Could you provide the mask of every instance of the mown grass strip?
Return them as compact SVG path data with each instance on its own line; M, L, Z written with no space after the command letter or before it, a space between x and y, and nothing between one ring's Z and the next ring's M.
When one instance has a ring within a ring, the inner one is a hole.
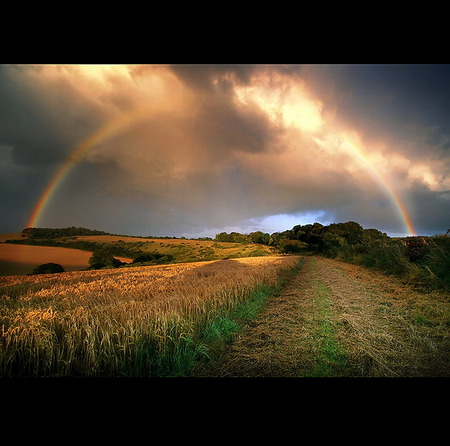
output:
M309 377L325 377L346 376L350 376L350 370L346 353L342 345L338 342L336 325L333 320L334 318L334 312L332 308L330 297L330 290L326 285L319 281L315 282L316 302L316 311L314 317L317 327L313 335L317 341L319 346L315 366L304 376Z
M266 299L281 291L292 278L295 277L304 265L305 259L303 258L296 264L290 268L283 269L280 273L277 285L269 285L262 283L254 290L250 298L240 303L236 306L227 314L222 314L217 316L204 327L200 335L201 343L197 343L197 352L200 346L201 355L197 355L197 359L201 361L209 360L213 359L217 352L224 348L232 342L234 336L247 324L256 318ZM195 361L190 365L194 366Z

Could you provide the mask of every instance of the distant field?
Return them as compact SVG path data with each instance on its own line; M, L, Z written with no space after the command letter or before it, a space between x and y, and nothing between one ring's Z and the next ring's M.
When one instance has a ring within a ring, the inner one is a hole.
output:
M120 244L127 245L131 244L140 250L146 252L157 252L163 254L169 254L173 256L176 262L202 261L217 260L231 258L266 256L274 254L273 248L265 245L249 243L218 242L214 241L179 239L160 239L120 236L101 235L97 236L77 236L71 240L77 240L108 244Z
M20 233L7 233L5 234L0 234L0 242L4 242L7 240L12 240L21 239L23 238Z
M158 239L126 236L104 235L81 236L65 237L49 240L42 239L39 244L45 245L49 242L56 242L62 244L62 247L0 243L0 275L30 274L37 265L50 262L61 264L67 272L85 269L89 266L88 262L95 247L107 246L116 248L118 253L122 250L130 254L113 256L120 260L129 263L134 258L132 253L155 253L171 255L175 263L202 261L208 261L235 258L268 256L274 254L273 249L268 246L250 243L239 243L181 239ZM0 242L17 239L23 239L20 234L0 234ZM74 249L77 242L87 242L95 244L91 251L83 250L84 246L80 243L80 249Z
M23 245L19 245L4 243L0 243L0 275L6 275L27 274L32 273L34 268L39 265L46 263L57 263L62 265L65 271L75 271L84 269L90 266L88 262L92 252L75 249L54 247ZM126 260L122 259L120 260L129 262L130 258Z

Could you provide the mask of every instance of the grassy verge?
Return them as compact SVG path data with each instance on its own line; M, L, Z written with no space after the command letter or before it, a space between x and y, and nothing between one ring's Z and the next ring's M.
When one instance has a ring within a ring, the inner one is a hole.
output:
M334 321L334 312L331 304L329 287L317 280L315 284L316 306L316 310L313 316L316 328L312 335L317 344L317 353L315 365L304 377L326 377L349 376L350 371L345 350L339 342L337 338L337 327Z
M384 241L374 241L364 244L346 245L338 249L322 252L329 257L356 264L380 271L384 273L393 275L423 291L439 291L450 292L450 236L435 236L433 237L409 237L402 239L388 239Z

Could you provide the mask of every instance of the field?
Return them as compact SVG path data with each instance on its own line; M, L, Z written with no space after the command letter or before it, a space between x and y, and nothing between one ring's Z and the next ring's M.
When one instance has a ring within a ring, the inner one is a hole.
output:
M0 279L0 314L2 329L0 357L0 376L158 376L183 374L197 356L208 353L208 342L213 343L223 329L238 322L228 317L238 311L243 319L258 297L264 296L280 283L280 273L298 262L298 257L274 256L154 266L135 267L29 276L5 276Z
M119 254L114 254L115 258L125 263L131 263L134 255L145 253L169 254L175 263L197 261L205 261L244 257L273 255L273 249L264 245L223 242L219 243L214 241L179 239L162 239L107 235L97 235L66 237L51 239L33 240L33 245L4 243L8 240L25 241L19 234L0 234L0 275L25 274L30 274L36 266L46 263L57 263L62 265L65 271L77 271L87 269L89 265L89 259L95 249L106 247Z
M450 239L444 236L424 238L366 240L356 243L344 243L339 237L323 239L340 243L315 247L311 245L300 255L276 255L270 246L247 243L220 242L209 240L162 239L105 235L83 235L31 241L58 245L44 246L0 243L0 248L23 250L22 266L34 256L42 263L44 249L51 253L51 261L76 253L87 261L92 252L68 247L90 246L133 256L144 253L165 254L165 264L133 263L121 267L36 275L3 275L0 279L0 376L164 377L169 376L218 377L450 377Z
M0 234L0 275L11 274L24 274L31 273L33 268L40 264L51 262L61 264L68 271L80 270L85 269L89 266L88 261L94 250L104 248L109 249L115 257L125 263L130 263L137 255L149 253L169 255L173 263L181 263L195 261L206 261L233 258L263 256L275 254L273 247L251 243L218 242L210 240L192 240L188 239L154 238L108 235L94 235L36 239L30 240L17 234ZM16 241L16 243L3 243L8 240ZM15 244L19 241L28 243L26 244ZM44 247L48 249L38 249Z
M4 242L8 240L20 240L22 237L20 233L3 233L5 234L0 234L0 243Z
M65 271L75 271L85 269L89 267L88 261L93 252L67 248L26 245L20 245L5 243L0 243L0 275L25 274L31 274L34 268L39 265L51 262L61 264ZM119 260L126 262L131 262L131 259L119 257Z
M268 246L250 243L219 242L206 240L151 238L105 235L97 236L78 236L73 238L72 241L87 242L93 242L100 245L104 244L110 246L120 247L121 246L128 247L145 252L156 252L162 254L171 254L177 262L199 261L210 260L217 260L229 258L261 256L273 254L273 250Z
M239 335L215 363L196 369L196 376L223 377L362 377L366 378L431 377L450 377L450 297L448 293L420 291L391 275L387 275L361 266L317 256L307 256L301 269L280 292L270 298L253 321L240 331Z

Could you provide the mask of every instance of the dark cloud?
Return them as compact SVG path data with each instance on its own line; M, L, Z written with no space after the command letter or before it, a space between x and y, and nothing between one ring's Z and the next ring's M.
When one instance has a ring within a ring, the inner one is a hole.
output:
M258 109L250 107L243 109L239 109L227 99L226 101L219 101L214 98L206 103L200 110L194 124L196 132L206 145L216 152L219 157L225 152L236 150L240 150L252 152L261 152L266 150L276 137L277 129Z
M450 190L441 191L435 192L421 185L416 185L411 194L413 198L412 203L412 214L414 223L419 233L428 235L445 234L450 227Z
M5 211L0 222L5 231L22 229L41 193L56 171L79 144L103 128L109 129L105 137L93 144L62 181L40 222L44 226L83 226L136 235L189 235L226 227L250 228L272 215L322 215L322 219L354 220L366 226L398 234L405 230L389 197L380 185L380 178L393 184L410 211L417 228L424 233L442 232L446 228L450 189L448 119L450 96L448 67L370 66L224 65L193 65L109 67L48 66L34 67L0 66L0 105L1 203ZM149 111L121 130L107 127L118 116L126 115L144 105ZM354 149L349 148L349 135L355 135Z
M447 156L450 152L450 125L446 124L442 125L437 125L430 128L428 134L426 135L427 139L426 141L427 145L437 149L441 151L443 156Z
M13 159L19 164L32 165L54 163L60 162L81 138L90 133L98 126L102 119L102 113L98 106L87 97L79 93L74 86L63 77L46 78L43 72L43 67L3 66L0 70L0 144L7 144L13 147Z

